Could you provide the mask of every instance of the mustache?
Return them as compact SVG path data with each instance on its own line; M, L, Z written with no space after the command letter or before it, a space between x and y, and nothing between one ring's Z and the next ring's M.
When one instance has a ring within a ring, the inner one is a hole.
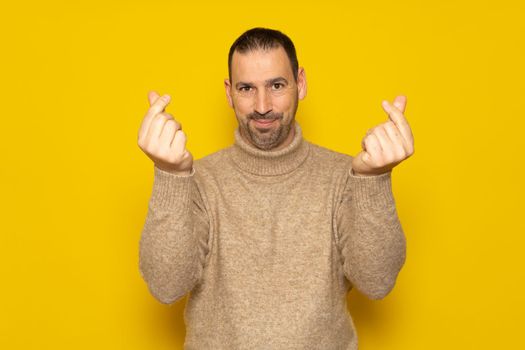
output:
M258 120L265 120L282 119L283 115L283 113L269 113L262 115L260 113L254 112L254 113L247 114L248 118Z

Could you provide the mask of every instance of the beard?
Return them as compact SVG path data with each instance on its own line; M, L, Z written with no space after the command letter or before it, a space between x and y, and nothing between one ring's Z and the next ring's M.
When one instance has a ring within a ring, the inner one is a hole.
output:
M298 106L298 93L296 90L293 108L291 114L291 118L287 123L283 123L284 119L284 113L274 113L276 112L267 113L263 115L255 111L241 118L237 114L236 116L239 123L241 134L253 144L256 148L267 151L276 148L282 144L288 136L294 123L295 116ZM254 124L253 120L275 120L270 128L257 128ZM235 110L235 104L233 106Z
M263 115L256 112L247 115L244 126L245 134L254 146L262 150L270 150L279 146L287 137L291 128L291 124L283 124L283 113L270 113ZM275 120L273 126L266 128L259 128L255 126L253 120Z

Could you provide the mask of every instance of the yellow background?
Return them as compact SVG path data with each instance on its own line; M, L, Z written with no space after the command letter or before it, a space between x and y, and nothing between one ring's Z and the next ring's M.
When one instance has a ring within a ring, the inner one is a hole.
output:
M305 138L334 150L356 155L366 130L388 119L380 103L402 93L409 97L405 114L415 137L415 154L393 170L393 185L400 218L407 237L407 260L393 291L384 300L370 301L353 289L347 298L358 332L361 349L523 349L524 280L523 157L524 145L524 14L522 2L490 1L349 1L229 1L224 3L177 1L9 2L0 11L1 146L0 349L182 349L185 332L182 314L186 298L170 306L160 304L148 292L138 270L138 244L153 180L153 164L137 146L137 131L148 106L147 93L150 89L173 96L168 111L182 122L188 135L188 147L196 159L231 144L236 121L224 95L223 80L227 75L227 53L232 42L245 30L258 25L282 30L293 39L308 81L308 96L299 105L297 119L303 127Z

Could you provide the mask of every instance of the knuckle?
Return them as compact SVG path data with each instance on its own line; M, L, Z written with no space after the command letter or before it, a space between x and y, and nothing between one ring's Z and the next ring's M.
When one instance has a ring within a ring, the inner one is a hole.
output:
M173 124L175 127L175 129L180 129L180 122L179 122L173 118L169 120L173 123Z
M167 104L167 100L166 102L165 96L160 96L155 102L152 107L156 108L160 110L162 110Z
M148 114L151 115L155 115L159 113L160 111L161 113L162 108L159 108L159 106L155 104L151 106L148 110Z
M172 115L166 112L162 112L158 114L161 115L166 119L173 119Z
M159 119L160 119L164 121L168 120L169 118L169 117L166 113L162 112L160 113L158 113Z
M166 123L165 128L168 128L173 129L176 125L176 123L171 119L167 120Z
M163 117L160 113L155 115L154 116L152 122L153 123L157 123L164 118Z

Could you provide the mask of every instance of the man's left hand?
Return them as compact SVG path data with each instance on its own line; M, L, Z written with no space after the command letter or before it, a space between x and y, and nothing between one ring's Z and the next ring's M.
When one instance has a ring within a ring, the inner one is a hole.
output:
M404 115L407 100L406 96L401 95L396 97L392 105L386 99L382 103L382 107L389 116L389 120L369 130L363 139L361 143L363 150L353 158L352 163L353 174L365 176L378 175L391 171L395 166L414 153L414 141L411 129Z

